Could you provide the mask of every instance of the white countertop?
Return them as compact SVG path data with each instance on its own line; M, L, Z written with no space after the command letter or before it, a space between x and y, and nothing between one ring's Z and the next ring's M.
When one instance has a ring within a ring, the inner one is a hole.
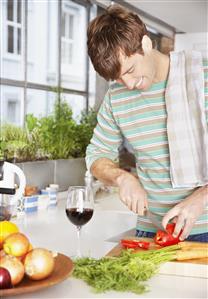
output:
M24 294L14 297L23 299L38 298L133 298L207 298L207 279L203 278L184 276L180 274L180 271L184 272L186 264L181 264L179 270L176 275L160 274L156 275L146 283L150 286L150 291L140 296L132 293L109 292L102 294L94 294L88 286L82 281L70 277L63 282L55 286L32 293ZM89 223L83 226L81 235L82 253L96 258L100 258L109 252L117 243L105 241L136 226L136 215L129 211L119 200L116 193L98 194L95 205L95 209L93 217ZM76 229L74 225L70 223L65 214L65 194L63 193L57 207L49 210L45 210L16 219L11 220L19 226L20 230L28 236L34 247L42 247L65 254L70 257L76 252ZM177 263L167 263L174 267L179 267Z

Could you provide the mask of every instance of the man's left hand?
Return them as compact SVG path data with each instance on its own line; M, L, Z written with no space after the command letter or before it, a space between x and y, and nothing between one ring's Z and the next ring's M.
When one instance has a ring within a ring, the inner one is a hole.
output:
M180 236L180 240L182 241L187 238L191 231L196 221L203 212L208 202L208 187L207 186L199 188L184 200L178 204L173 208L167 212L167 214L163 217L162 224L165 229L168 223L173 218L175 223L176 221L175 229L173 233L173 237L177 237L181 231L182 229L182 232Z

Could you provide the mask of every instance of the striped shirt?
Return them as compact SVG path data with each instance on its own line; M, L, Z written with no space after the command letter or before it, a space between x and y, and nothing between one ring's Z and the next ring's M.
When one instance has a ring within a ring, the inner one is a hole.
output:
M172 187L170 175L170 162L167 132L167 115L165 101L165 90L167 81L163 81L152 85L147 91L129 90L123 85L115 83L111 85L106 95L98 113L98 123L95 129L91 142L87 148L86 157L86 162L89 170L94 161L100 158L106 157L114 161L118 159L118 149L122 142L124 136L133 147L136 160L136 169L140 181L147 193L149 209L162 218L166 213L171 208L191 194L196 189L187 189L179 188L175 189ZM207 231L208 217L208 207L197 221L192 229L191 234L195 234L202 233ZM142 216L138 216L137 229L153 232L156 230L149 219ZM207 124L208 124L208 60L204 64L205 92L205 108Z

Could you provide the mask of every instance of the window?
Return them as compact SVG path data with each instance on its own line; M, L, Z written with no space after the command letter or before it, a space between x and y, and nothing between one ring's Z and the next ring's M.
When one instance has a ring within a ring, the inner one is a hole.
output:
M23 88L20 88L11 86L1 85L1 89L0 94L1 98L0 99L0 108L1 106L0 115L1 113L0 118L3 124L4 123L11 123L18 126L20 126L24 123L21 121L23 110L23 100L22 102L23 96Z
M82 91L86 89L86 56L87 48L86 50L87 13L85 8L71 1L63 0L62 3L61 26L61 85L65 88L69 88L78 90L82 90Z
M57 86L58 82L58 1L43 0L45 1L33 1L29 0L28 3L28 16L27 29L28 33L27 40L27 80L33 83L53 86Z
M95 95L95 72L90 72L89 59L87 58L86 43L86 37L87 23L91 17L95 16L96 10L93 11L94 6L88 1L84 0L46 0L42 1L30 0L0 0L0 9L1 13L0 22L0 45L1 49L0 62L0 91L1 95L0 100L0 122L11 122L21 126L24 122L25 116L30 113L38 117L49 115L53 110L57 94L55 90L60 90L69 104L71 104L75 120L80 115L82 110L88 108L90 99L90 103L94 103L93 99ZM87 77L90 74L93 78L92 80Z
M62 15L62 28L61 41L62 49L61 53L62 61L64 64L72 64L73 59L74 45L74 22L75 16L69 13L65 12Z
M27 114L32 114L36 117L43 117L48 115L52 113L54 109L54 104L57 97L57 94L53 92L44 91L42 90L28 89L27 94L27 99L26 103L27 109Z
M16 123L17 121L17 115L18 101L14 99L9 99L7 103L7 115L8 121L12 123Z
M21 55L22 51L22 46L21 48L22 40L22 2L17 0L7 0L7 14L6 21L7 41L7 53L9 53L17 55Z
M72 109L73 113L73 118L78 122L79 122L81 117L81 113L80 112L84 110L86 107L86 98L82 96L78 95L72 95L64 93L62 93L62 99L66 101Z

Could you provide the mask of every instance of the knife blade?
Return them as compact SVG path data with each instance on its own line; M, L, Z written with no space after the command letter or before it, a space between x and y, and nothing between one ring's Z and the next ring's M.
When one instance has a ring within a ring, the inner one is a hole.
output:
M152 213L149 209L146 209L144 213L145 216L150 220L151 220L151 221L154 225L155 226L161 230L165 231L164 230L164 226L163 228L162 224L158 219L156 215L157 214Z

